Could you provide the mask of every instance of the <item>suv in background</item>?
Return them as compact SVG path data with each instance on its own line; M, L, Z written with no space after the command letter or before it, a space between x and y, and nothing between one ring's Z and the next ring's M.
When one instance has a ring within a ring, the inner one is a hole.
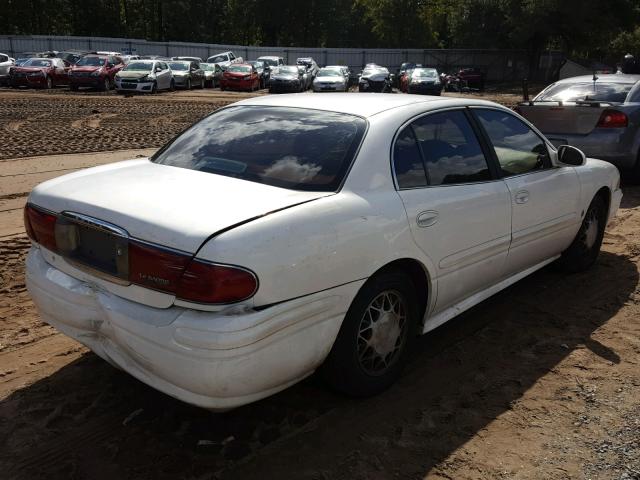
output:
M244 63L244 62L242 57L236 57L233 52L229 51L210 56L205 63L214 63L218 64L221 68L225 69L232 64L237 63Z

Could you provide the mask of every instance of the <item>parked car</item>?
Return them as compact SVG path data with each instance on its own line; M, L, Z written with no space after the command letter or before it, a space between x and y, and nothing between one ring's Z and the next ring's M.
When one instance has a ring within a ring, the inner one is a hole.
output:
M302 86L303 84L302 90L305 91L312 87L313 79L311 73L307 67L303 65L297 65L300 74L302 79Z
M205 84L205 78L204 71L199 66L198 62L182 61L170 61L168 64L173 74L174 84L176 88L182 88L188 90L195 87L204 88Z
M340 69L327 67L320 69L313 82L313 92L334 91L339 91L344 92L348 91L348 78Z
M285 65L284 59L282 57L274 56L262 56L257 59L259 61L264 61L270 69L277 68Z
M422 67L422 64L417 64L413 62L404 62L397 71L395 76L395 80L394 87L401 89L401 85L402 78L408 70L412 70L418 67Z
M389 72L387 68L376 66L364 68L359 77L359 92L379 92L383 93L392 91L392 80Z
M636 180L640 180L640 75L608 74L594 77L590 75L574 77L561 80L550 85L537 95L532 101L519 104L517 110L545 134L556 146L567 144L575 146L584 151L586 155L602 159L631 172Z
M79 59L93 52L74 50L70 50L72 51L67 51L57 52L55 56L62 59L73 66Z
M233 52L229 51L210 56L207 60L207 63L216 63L224 70L233 64L238 63L243 63L243 57L236 57Z
M133 60L139 60L141 59L139 55L123 55L120 57L124 64L127 65Z
M439 75L436 69L432 68L415 68L406 71L401 78L400 83L400 87L401 91L412 94L420 93L422 94L441 96L442 86Z
M224 71L221 79L220 88L223 91L228 89L235 90L239 90L254 91L260 89L260 78L255 68L250 64L235 64L230 66Z
M295 92L302 92L305 87L305 79L302 72L296 64L292 66L287 66L273 67L269 84L269 92L272 93Z
M477 89L481 91L484 90L485 84L485 75L483 71L478 68L464 68L459 70L457 77L466 84L469 88Z
M618 170L611 164L585 157L579 150L565 145L556 150L539 131L509 109L494 103L471 99L419 99L406 95L334 95L259 96L220 109L192 126L151 157L95 167L47 181L30 192L25 209L26 229L33 243L26 261L26 285L43 320L92 349L96 354L153 387L183 401L211 409L229 409L269 396L310 375L316 368L333 387L351 395L371 395L386 389L398 378L417 334L425 333L552 262L568 272L584 271L596 262L606 226L616 213L621 199Z
M205 87L215 88L219 86L220 84L223 72L222 68L218 64L206 63L201 63L199 67L203 70L205 77Z
M69 73L70 65L58 58L43 58L35 57L27 60L20 66L14 66L10 68L10 85L15 88L21 86L50 89L57 86L69 84Z
M307 72L311 77L311 82L315 78L319 70L318 66L314 59L310 57L297 58L296 63L305 67L306 67Z
M163 61L149 60L133 60L115 75L115 84L116 90L120 93L128 92L155 93L160 90L169 90L173 91L175 88L175 83L172 72L167 63Z
M265 61L256 60L252 61L248 61L247 63L252 65L256 70L260 78L260 88L266 88L268 85L270 77L270 69Z
M199 64L203 63L203 59L199 57L183 56L178 56L176 57L172 57L171 60L178 61L185 61L196 62Z
M155 60L166 61L170 61L172 60L168 57L160 55L140 55L138 59L143 60Z
M15 65L15 60L8 55L0 53L0 86L9 84L9 69Z
M78 60L69 72L69 85L71 90L77 90L81 87L87 87L96 88L103 91L108 91L114 86L115 76L125 65L119 57L108 55L92 55L84 56Z
M333 65L324 67L322 68L326 69L336 69L342 73L346 79L348 84L346 85L351 86L352 82L351 75L352 73L349 67L345 65Z

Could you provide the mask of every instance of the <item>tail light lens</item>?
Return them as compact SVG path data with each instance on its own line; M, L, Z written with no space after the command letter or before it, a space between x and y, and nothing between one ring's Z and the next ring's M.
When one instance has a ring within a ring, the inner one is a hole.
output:
M55 226L57 216L35 208L27 203L24 210L24 216L25 228L30 239L49 250L56 251Z
M598 122L597 127L600 128L623 128L628 126L628 118L626 114L622 112L615 110L610 110L608 109L603 111Z
M257 289L258 285L257 277L251 272L243 268L226 265L214 264L194 259L182 276L176 295L180 299L199 303L222 304L238 302L251 297Z
M207 304L225 304L238 302L252 297L258 287L258 279L254 273L241 267L211 263L196 259L190 254L177 251L145 243L133 239L128 242L129 282L174 295L181 300ZM28 204L24 210L24 222L28 237L50 251L57 251L55 232L57 215L36 208Z

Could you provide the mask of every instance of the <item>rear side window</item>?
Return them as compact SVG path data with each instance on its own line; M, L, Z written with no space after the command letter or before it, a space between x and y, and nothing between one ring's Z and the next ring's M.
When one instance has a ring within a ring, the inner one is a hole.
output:
M463 111L449 111L423 116L411 124L424 158L429 184L433 186L451 184L470 183L490 180L491 176L487 161L477 138Z
M561 83L552 86L538 96L535 101L573 102L580 101L597 101L617 103L623 103L634 84L630 83L620 83L610 82L608 83L590 82L588 83Z
M336 191L345 177L366 130L366 121L359 117L340 113L280 107L238 106L221 110L207 117L190 128L158 152L152 159L156 163L232 177L295 190L318 191Z
M530 127L514 116L507 112L494 110L474 109L475 112L493 145L503 176L509 176L523 174L544 169L550 166L550 160L546 144Z
M7 62L9 57L0 54L0 63Z
M427 181L421 154L414 135L411 126L406 126L398 136L394 148L394 169L398 186L401 189L417 188L427 186Z

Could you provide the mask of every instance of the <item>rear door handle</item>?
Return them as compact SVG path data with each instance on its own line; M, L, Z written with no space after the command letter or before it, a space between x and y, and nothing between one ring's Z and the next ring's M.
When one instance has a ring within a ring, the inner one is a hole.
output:
M418 226L422 228L428 227L433 225L438 222L439 214L437 211L429 210L428 211L424 211L418 214L416 221Z
M529 192L525 190L521 191L520 191L515 194L515 202L518 204L524 204L528 202L529 198Z

